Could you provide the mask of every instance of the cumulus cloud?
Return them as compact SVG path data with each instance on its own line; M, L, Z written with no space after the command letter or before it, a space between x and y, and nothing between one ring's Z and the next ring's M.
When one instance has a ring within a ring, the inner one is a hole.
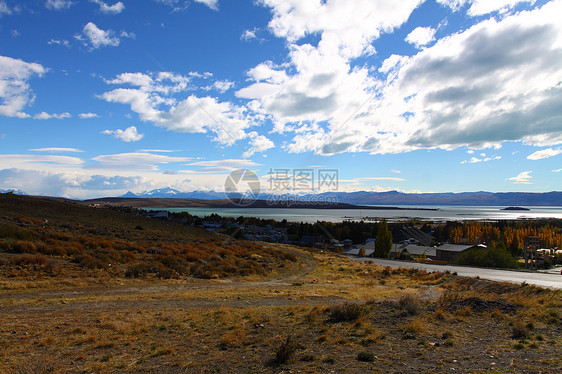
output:
M146 121L175 132L196 133L204 133L211 132L215 134L213 140L223 145L231 145L247 137L245 130L254 124L253 119L249 117L245 108L228 102L221 102L213 97L199 97L191 95L184 99L177 99L172 95L186 89L190 78L166 72L151 75L140 73L124 73L106 83L128 86L124 88L118 88L104 93L99 97L107 101L130 105L131 110L137 113L142 121Z
M22 111L25 107L33 102L34 96L30 87L28 81L35 76L41 76L48 70L40 64L25 62L21 60L0 55L0 115L11 117L27 118L30 115Z
M435 34L436 30L430 27L418 27L409 33L405 39L405 41L413 45L418 48L425 46L435 40Z
M318 17L303 17L310 11L299 6L276 8L270 26L273 32L289 41L288 66L276 66L268 62L258 65L247 74L255 83L237 92L237 96L257 100L262 111L270 115L278 132L294 132L293 140L285 146L289 152L315 152L321 154L331 154L343 152L398 153L421 149L441 148L452 149L464 146L483 148L500 145L503 141L523 141L528 144L542 146L562 144L562 130L559 125L562 112L562 66L556 62L562 60L562 24L558 21L562 10L562 1L552 1L539 8L496 19L485 20L465 30L441 39L412 56L389 56L378 71L386 75L386 79L375 78L364 66L353 66L349 56L357 56L350 50L356 51L377 33L368 28L356 40L336 41L340 46L335 53L323 41L340 23L321 23L325 6L339 4L335 1L317 5ZM314 32L322 34L318 46L290 44L292 40ZM409 14L397 11L398 16L390 17L397 24ZM276 2L272 0L263 2L270 5ZM410 3L410 10L416 3Z
M73 5L72 1L68 0L46 0L45 5L46 8L48 9L60 11L60 10L64 10L68 9Z
M537 151L527 157L527 159L532 160L537 160L544 159L556 156L562 153L562 148L555 149L551 148L550 148L542 150L538 151Z
M52 119L64 119L71 118L71 117L70 113L66 112L58 114L54 113L50 114L46 112L43 112L33 115L33 119L43 120Z
M102 30L96 25L92 22L88 22L84 27L81 34L74 35L76 39L81 41L92 49L109 46L114 47L120 45L120 38L111 30ZM119 36L122 37L134 38L136 36L132 33L128 33L123 31Z
M77 116L82 119L99 118L99 116L98 115L94 113L89 112L87 113L81 113Z
M124 11L126 9L125 8L124 4L120 1L112 5L109 5L103 1L99 0L91 0L89 1L96 4L100 6L100 11L105 14L118 14Z
M557 170L552 170L552 172L559 173L557 172L562 172L562 169L555 169Z
M248 30L244 30L240 38L241 40L248 41L255 39L257 39L256 30L257 29L251 29L253 30L246 29ZM1 13L1 9L0 11Z
M250 157L257 152L264 152L269 149L274 148L274 144L271 140L266 137L262 135L258 135L255 131L248 134L250 138L249 148L243 153L243 157Z
M516 184L531 184L533 183L529 181L532 179L532 176L530 175L531 171L525 171L520 173L516 176L507 179L509 180Z
M116 138L121 140L125 142L133 142L138 141L142 139L144 135L137 132L137 128L135 126L131 126L124 130L119 129L115 130L105 130L101 133L104 134L112 135Z

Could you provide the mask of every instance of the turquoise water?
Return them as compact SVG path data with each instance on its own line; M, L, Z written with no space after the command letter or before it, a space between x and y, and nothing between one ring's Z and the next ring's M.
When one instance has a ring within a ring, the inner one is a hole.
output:
M379 210L355 209L314 209L282 208L152 208L143 208L149 210L167 210L171 212L181 212L186 211L193 215L203 217L215 213L221 216L232 217L244 216L280 220L286 219L291 222L310 222L323 221L340 222L346 220L376 220L384 218L390 221L398 221L415 219L431 221L478 220L501 220L553 218L562 219L562 207L527 207L531 211L502 211L500 206L424 206L417 209L407 206L400 206L409 210L399 210L383 209Z

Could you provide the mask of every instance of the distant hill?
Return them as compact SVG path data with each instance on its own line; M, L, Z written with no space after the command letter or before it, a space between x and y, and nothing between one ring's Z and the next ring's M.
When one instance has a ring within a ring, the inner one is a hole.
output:
M297 200L303 202L325 200L346 204L361 205L415 205L419 206L428 205L489 206L562 206L562 192L533 193L513 192L504 193L478 192L448 193L430 193L412 194L395 191L381 192L359 191L355 192L330 192L318 194L299 195ZM224 200L226 196L224 192L204 191L182 192L168 187L136 194L131 192L119 197L124 198L154 198L177 199ZM260 194L260 200L266 200L272 195L266 194Z
M202 199L206 200L225 199L226 195L223 193L212 191L203 191L181 192L175 189L168 187L164 188L148 191L137 193L129 192L119 197L124 198L169 198L192 199Z
M408 194L395 191L378 193L374 192L358 191L360 192L342 193L337 192L320 194L324 199L333 198L340 202L353 204L372 205L449 205L472 206L562 206L562 192L534 193L522 193L518 192L502 193L478 192L452 193L434 193Z
M11 193L17 195L26 195L28 194L23 191L18 189L8 189L4 190L0 190L0 193Z

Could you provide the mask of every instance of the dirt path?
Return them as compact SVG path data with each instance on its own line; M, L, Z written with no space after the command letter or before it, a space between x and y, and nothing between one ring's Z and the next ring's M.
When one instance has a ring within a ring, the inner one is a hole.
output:
M318 305L343 301L341 297L309 297L302 299L293 299L285 295L276 297L257 297L221 299L205 299L186 296L178 297L177 293L198 291L228 289L235 295L237 289L261 289L288 286L312 272L317 266L315 259L311 255L282 246L266 243L269 247L291 254L298 258L299 270L294 274L277 279L269 279L249 282L242 279L207 280L195 279L188 279L180 284L153 285L141 286L102 286L42 291L7 293L0 295L0 299L29 300L37 299L39 304L43 303L47 305L33 305L25 304L4 306L0 307L0 314L21 313L36 313L62 311L117 309L137 308L141 309L160 308L215 307L224 306L272 306L295 305ZM148 299L149 294L171 294L152 298L155 300ZM112 300L94 300L101 296L106 297L111 295ZM75 301L84 297L92 298L92 301ZM135 295L143 296L143 299L133 300Z

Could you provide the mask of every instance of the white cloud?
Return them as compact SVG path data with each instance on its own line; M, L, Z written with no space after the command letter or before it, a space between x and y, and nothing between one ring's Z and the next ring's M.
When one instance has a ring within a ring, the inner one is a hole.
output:
M97 156L91 159L100 163L99 164L86 166L87 169L103 169L129 171L139 171L137 170L154 171L159 170L157 164L165 164L190 161L193 158L185 157L175 157L163 155L159 155L145 152L133 152L131 153L123 153Z
M230 89L234 86L234 82L228 80L225 80L221 81L216 81L211 85L204 87L202 87L202 89L207 90L211 90L213 89L219 91L220 93L224 93Z
M146 121L175 132L198 133L204 133L211 132L215 134L214 140L223 145L230 145L247 137L245 129L255 124L252 119L248 116L245 108L234 105L228 102L220 102L214 97L198 97L192 94L183 100L179 100L170 95L186 89L189 78L165 72L154 75L150 75L139 73L124 73L106 83L129 85L137 88L116 88L99 96L106 101L130 105L132 111L136 112L142 121Z
M46 43L49 45L60 45L64 46L68 48L70 48L70 42L67 40L63 40L51 39Z
M454 11L457 11L468 2L472 0L435 0L439 3L450 8Z
M100 6L100 11L105 14L118 14L124 11L126 9L125 8L124 4L120 1L112 5L109 5L103 1L99 0L90 0L90 2L94 3Z
M192 162L187 165L192 166L215 167L233 168L231 169L244 168L250 168L254 166L258 166L261 165L251 160L243 159L224 159L222 160L209 160Z
M322 54L337 54L347 58L359 56L371 50L370 45L372 41L379 37L381 32L388 32L405 23L412 11L424 0L406 0L390 3L385 0L361 0L349 1L345 0L319 1L284 0L261 0L260 2L272 9L273 17L268 26L276 36L287 39L288 43L293 43L307 35L319 33L322 37L318 47Z
M520 3L533 3L537 0L472 0L472 4L467 13L472 16L478 16L488 14L493 12L498 11L502 13L512 8L516 5Z
M50 164L67 165L73 166L77 165L81 165L85 162L79 158L66 156L52 155L39 155L17 154L0 154L0 168L13 167L20 167L26 164Z
M471 164L475 163L488 162L498 160L502 159L501 158L501 156L497 156L487 157L486 158L484 154L481 155L482 158L473 157L469 160L462 161L461 164Z
M46 0L45 5L46 9L56 10L58 11L68 9L73 5L72 1L68 0Z
M562 172L562 169L555 169L557 170L552 170L552 172L559 173L557 172Z
M137 128L135 126L131 126L124 130L119 129L115 130L105 130L101 133L104 134L112 135L116 138L121 140L125 142L133 142L138 141L142 139L144 135L137 132Z
M537 151L527 157L527 159L532 160L537 160L544 159L556 156L557 155L562 153L562 148L555 149L551 148L550 148L542 150L538 151Z
M84 119L99 118L99 116L98 115L94 113L89 112L87 113L80 113L79 116L78 114L79 118Z
M479 16L498 11L500 13L504 13L518 4L523 3L535 3L536 0L437 0L438 3L450 7L453 11L457 11L466 4L471 4L471 5L467 12L470 16Z
M13 13L12 9L9 8L5 1L0 1L0 17L2 17L4 15L10 15Z
M240 38L242 39L240 40L249 41L255 39L257 39L256 30L257 29L251 29L253 30L246 29L248 30L244 30Z
M67 112L56 114L57 113L50 114L46 112L43 112L33 115L33 119L43 120L52 119L64 119L71 118L71 115Z
M48 70L40 64L34 63L28 63L21 60L3 56L0 56L0 115L11 117L27 118L30 115L22 111L25 107L33 102L34 97L28 82L32 77L37 76L41 77Z
M418 27L409 33L405 39L405 41L413 45L417 48L423 47L435 40L435 34L436 30L430 27Z
M109 30L105 31L99 28L92 22L88 22L84 27L82 31L82 35L76 35L75 38L79 40L84 41L83 35L88 39L85 42L86 45L90 45L92 49L95 49L106 46L118 46L120 43L120 39L114 35L113 31Z
M249 133L248 135L250 138L249 148L244 152L243 157L250 157L257 152L264 152L269 149L274 148L274 144L271 140L266 137L262 135L258 135L258 133L254 131Z
M372 181L403 181L406 179L394 177L357 177L359 178L354 178L351 180L340 180L343 182L350 182L348 181L354 182L359 181L357 182Z
M210 8L214 10L218 10L218 0L195 0L195 2L201 3L206 5Z
M187 8L189 4L189 1L185 0L154 0L157 2L170 6L176 11L182 10ZM218 10L218 0L194 0L195 2L204 4L205 5L214 10Z
M516 184L531 184L533 183L529 181L532 179L532 176L530 176L531 171L525 171L518 174L518 175L514 177L508 178L508 180L512 181Z
M30 151L45 152L75 152L80 153L78 152L83 152L85 151L75 148L68 148L54 147L51 147L47 148L43 148L33 149L29 149Z
M289 67L263 64L247 74L254 81L276 86L272 92L253 96L242 90L237 92L238 96L256 99L262 111L272 116L276 131L295 133L286 149L291 152L312 151L321 154L331 154L343 152L400 153L418 149L471 147L484 148L500 145L503 141L523 141L529 144L542 146L562 144L562 130L559 125L562 105L562 65L555 63L562 58L562 25L559 21L562 10L562 1L552 1L540 8L505 17L500 20L490 19L481 22L464 31L446 37L411 57L397 56L384 62L380 72L388 74L386 80L375 79L364 67L352 67L345 54L333 55L322 53L324 33L318 47L307 45L290 45ZM301 35L295 27L282 27L277 26L288 35Z

